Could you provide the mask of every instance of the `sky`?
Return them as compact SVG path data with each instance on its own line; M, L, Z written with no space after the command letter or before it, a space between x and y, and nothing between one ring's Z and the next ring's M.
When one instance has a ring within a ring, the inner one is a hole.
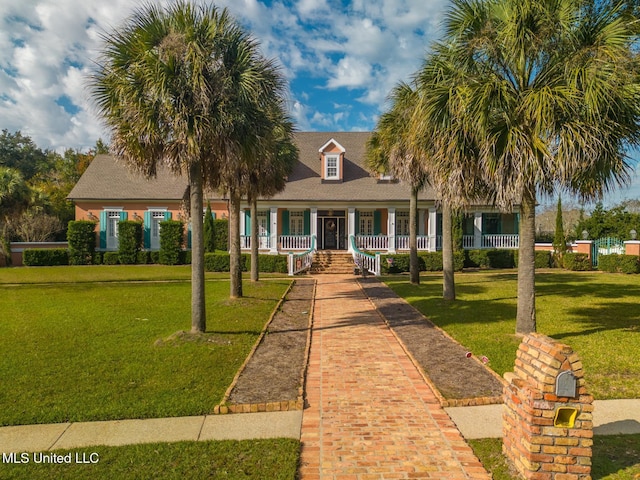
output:
M374 128L379 115L385 110L387 93L400 81L407 81L421 65L430 43L440 37L442 19L448 4L448 0L218 0L215 5L227 8L260 43L264 55L278 61L289 83L289 109L299 131L368 131ZM62 151L68 148L87 150L100 138L108 142L109 136L98 116L87 87L88 77L95 67L102 46L101 35L121 25L134 9L140 6L141 0L0 0L0 128L29 135L40 148ZM620 190L607 197L610 203L626 198L640 198L640 174L635 174L631 188ZM166 0L150 0L154 3L167 4Z

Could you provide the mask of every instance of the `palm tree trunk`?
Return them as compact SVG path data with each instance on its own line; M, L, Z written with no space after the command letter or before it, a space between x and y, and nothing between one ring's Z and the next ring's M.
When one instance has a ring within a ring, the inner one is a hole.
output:
M410 283L416 285L420 285L419 266L417 248L417 204L418 188L412 186L410 200L410 210L409 214L410 222L409 226L410 266Z
M242 287L242 272L241 259L240 236L240 207L241 197L238 189L232 187L229 191L230 204L229 221L229 233L230 237L229 241L230 253L230 298L238 298L243 296Z
M518 272L518 284L516 330L516 334L527 334L536 331L535 293L535 194L528 190L523 195L520 210L521 211L519 241Z
M257 198L252 198L250 202L251 231L251 281L256 283L259 279L258 247L259 245L257 215Z
M442 227L442 245L443 267L443 299L448 300L456 300L455 290L454 268L453 245L452 216L451 205L447 202L443 202Z
M198 162L193 162L189 168L190 198L190 205L192 236L192 253L191 276L192 295L191 302L192 333L205 332L206 328L205 291L204 258L204 248L203 225L202 211L203 205L203 180L201 164Z

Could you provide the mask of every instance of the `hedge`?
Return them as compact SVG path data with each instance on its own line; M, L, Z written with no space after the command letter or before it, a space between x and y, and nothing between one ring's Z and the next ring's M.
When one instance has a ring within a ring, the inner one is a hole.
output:
M133 264L137 263L137 256L143 241L143 227L141 222L135 221L125 221L119 221L118 231L119 247L118 253L119 255L119 262L122 264Z
M592 264L590 259L588 255L583 253L566 253L563 257L563 267L568 270L575 271L588 271L592 269Z
M120 255L118 252L112 251L107 252L104 252L103 255L102 261L104 265L116 265L121 262L120 261Z
M217 250L228 251L229 249L229 234L228 219L215 219L213 223L214 232L215 238L215 246Z
M535 251L534 268L550 268L555 266L552 261L553 259L551 251L538 250L540 251ZM514 267L518 267L518 262L519 254L518 250L513 250Z
M287 255L258 255L259 271L263 273L288 273ZM229 272L230 268L230 255L225 252L205 253L205 270L211 272ZM249 254L241 254L241 263L242 271L249 271L251 258Z
M598 269L605 272L616 273L635 274L640 273L640 258L634 255L628 255L610 254L608 255L600 255L598 258Z
M84 265L92 263L93 257L95 253L96 245L96 236L95 231L96 223L92 221L69 221L67 233L68 247L69 264L76 265Z
M51 249L25 249L23 252L23 264L27 266L53 266L68 265L69 261L68 250L64 248L55 248Z
M410 254L389 254L385 255L381 255L381 270L383 274L394 273L402 273L409 272L410 268L409 263ZM442 271L443 267L442 252L420 252L418 255L418 263L419 271ZM464 252L454 252L454 270L461 271L464 265ZM393 259L392 263L389 263L388 259Z
M167 265L176 265L180 263L180 257L184 240L184 226L181 221L167 220L160 223L160 244L159 263Z

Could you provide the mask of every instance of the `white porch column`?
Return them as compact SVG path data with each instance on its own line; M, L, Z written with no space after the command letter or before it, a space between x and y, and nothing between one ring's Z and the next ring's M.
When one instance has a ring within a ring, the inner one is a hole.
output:
M429 210L428 233L429 241L429 251L435 252L437 249L437 211L435 207L430 207Z
M475 212L474 217L474 248L479 250L482 246L482 212Z
M240 232L240 236L243 236L251 234L250 233L246 233L245 229L246 225L245 226L246 220L246 214L245 210L242 206L240 209L239 227ZM251 219L252 222L255 219Z
M348 222L347 231L348 251L353 253L352 245L350 240L350 236L355 234L356 230L355 219L355 207L348 207Z
M317 237L318 234L317 229L317 207L311 207L310 210L310 234L313 238L314 234L316 237L316 249L318 249L319 241Z
M396 211L395 207L388 207L388 224L387 228L388 242L388 253L396 253Z
M270 207L270 249L269 254L278 254L278 211L277 207Z

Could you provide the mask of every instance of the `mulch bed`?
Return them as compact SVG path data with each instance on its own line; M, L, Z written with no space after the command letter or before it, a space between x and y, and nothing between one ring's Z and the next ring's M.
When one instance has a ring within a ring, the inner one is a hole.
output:
M220 406L216 407L216 413L302 409L302 399L310 337L311 318L315 281L308 278L297 278L274 316L260 342ZM360 279L361 286L424 375L427 382L433 387L443 406L483 405L502 402L503 380L474 357L467 358L466 349L437 327L383 283L374 278Z

